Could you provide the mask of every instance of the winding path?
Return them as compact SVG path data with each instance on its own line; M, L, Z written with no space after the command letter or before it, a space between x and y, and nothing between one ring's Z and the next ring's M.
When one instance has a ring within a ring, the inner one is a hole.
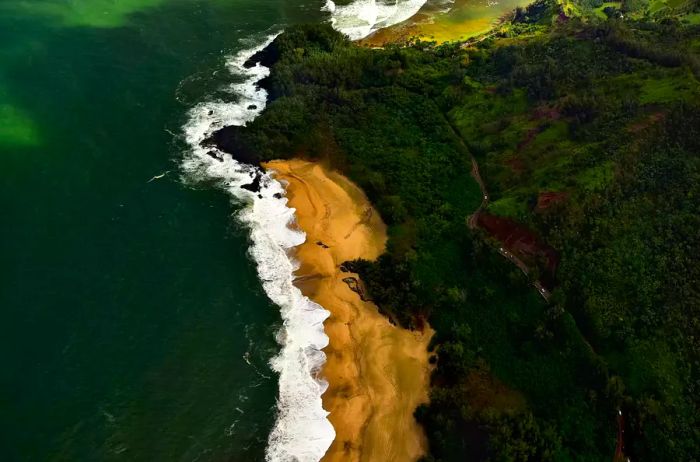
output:
M443 117L450 128L453 134L459 142L465 152L469 153L472 166L471 171L471 175L480 187L482 198L480 205L473 214L468 217L467 222L470 229L474 230L478 229L478 220L481 213L489 204L489 195L485 184L481 176L478 163L466 145L462 137L444 113ZM529 267L517 256L503 247L499 247L499 253L505 258L515 265L526 275L530 274ZM539 280L532 282L532 286L536 288L538 293L547 301L549 301L551 294L541 283Z

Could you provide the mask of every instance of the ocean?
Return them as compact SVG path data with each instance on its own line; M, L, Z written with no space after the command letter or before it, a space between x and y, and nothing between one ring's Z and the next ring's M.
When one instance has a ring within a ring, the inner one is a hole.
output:
M256 173L228 158L214 159L198 146L202 138L221 125L244 124L264 108L265 96L254 84L268 70L242 67L243 61L291 23L327 21L356 39L413 15L423 2L252 0L4 0L0 5L0 251L0 461L314 461L320 458L334 436L320 403L325 384L312 376L323 363L325 309L305 299L291 283L294 264L285 251L303 241L304 235L288 228L294 212L286 207L282 186L266 176L259 196L240 188Z

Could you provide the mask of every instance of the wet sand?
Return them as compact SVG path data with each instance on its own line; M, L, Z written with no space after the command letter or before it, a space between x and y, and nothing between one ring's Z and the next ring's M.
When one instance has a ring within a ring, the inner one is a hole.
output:
M365 301L342 280L358 275L339 271L343 262L357 258L375 259L384 251L387 229L360 189L344 177L323 168L317 164L299 160L269 162L264 166L277 172L276 178L288 183L287 192L290 206L295 208L298 226L307 233L307 241L297 249L296 257L301 263L296 283L305 294L332 313L324 326L331 342L325 350L328 358L321 375L330 383L322 402L338 435L322 461L414 462L425 453L427 442L423 431L413 417L414 408L428 400L429 370L427 346L433 333L427 325L423 332L414 332L391 325L373 303Z
M525 7L534 0L456 0L446 12L443 6L436 6L429 2L413 17L403 22L387 28L381 29L359 42L363 45L373 47L378 47L393 43L404 43L411 39L418 38L425 41L435 41L439 43L467 40L490 31L498 24L501 18L509 14L518 6Z

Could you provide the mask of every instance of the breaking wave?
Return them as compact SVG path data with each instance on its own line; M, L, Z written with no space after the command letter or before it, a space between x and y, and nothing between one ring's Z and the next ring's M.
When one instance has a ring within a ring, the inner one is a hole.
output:
M350 40L359 40L380 29L385 28L404 21L415 15L427 1L425 0L357 0L345 5L338 5L332 0L327 0L324 9L331 14L331 24L337 30L349 36Z
M304 295L293 283L297 263L291 255L292 250L305 241L305 233L293 228L295 220L294 209L288 207L284 186L261 168L238 162L229 155L211 146L204 146L203 142L217 130L229 126L243 126L263 111L267 101L267 92L258 86L258 82L269 74L269 69L259 64L247 68L245 64L253 55L270 44L278 34L273 34L255 47L244 50L229 58L226 64L232 78L243 77L241 81L221 90L227 95L234 95L236 101L214 99L197 104L189 112L183 131L189 148L182 162L186 182L215 182L240 208L235 218L250 231L251 242L249 253L257 267L257 272L267 296L280 308L283 325L277 336L282 351L271 360L271 366L279 375L278 416L268 440L266 455L267 462L319 462L335 438L335 431L327 418L328 412L323 409L321 397L329 385L317 376L326 359L322 349L329 343L322 324L330 313ZM330 13L332 26L357 41L378 30L407 20L420 10L427 0L356 0L346 5L336 5L332 0L328 0L324 8ZM257 177L260 183L260 191L252 191L242 187L252 183Z
M215 100L199 103L189 111L188 120L183 129L189 148L181 164L188 182L213 181L230 195L231 199L241 207L235 218L250 231L251 244L249 252L257 267L257 272L267 295L280 309L283 325L277 337L282 349L271 361L271 366L279 375L278 416L269 438L265 457L268 462L317 462L322 458L335 437L335 432L327 417L328 413L322 408L321 396L327 388L327 383L318 378L318 373L325 361L325 354L321 351L328 343L328 338L324 332L323 323L330 313L303 295L293 283L293 273L299 267L291 255L292 249L305 241L305 234L292 227L295 221L294 209L288 207L284 186L259 168L238 162L229 155L202 143L215 131L226 126L242 126L256 117L266 105L267 92L257 86L258 81L269 74L269 70L259 64L249 68L244 65L249 58L269 44L276 35L272 35L255 48L242 51L228 60L227 67L233 76L244 76L243 82L230 85L227 92L235 95L237 102ZM254 192L241 187L252 182L257 176L260 180L260 191Z

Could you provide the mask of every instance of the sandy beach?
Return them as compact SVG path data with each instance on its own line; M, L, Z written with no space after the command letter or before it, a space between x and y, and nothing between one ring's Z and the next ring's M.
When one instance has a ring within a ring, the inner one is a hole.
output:
M439 43L468 39L489 32L498 23L500 18L511 13L517 6L526 7L532 0L456 0L447 12L443 6L437 6L427 2L423 8L414 16L403 22L390 27L380 29L366 38L359 41L361 45L372 47L379 47L394 43L404 43L411 39L418 38L425 41L435 41Z
M300 262L296 283L305 294L332 313L324 326L331 342L325 350L327 361L321 373L330 385L323 397L323 404L336 431L336 438L322 461L326 462L343 461L402 462L415 461L425 453L427 442L422 429L413 418L414 408L428 400L429 367L427 347L433 332L427 325L423 332L410 331L393 325L377 311L376 305L362 300L348 285L349 278L357 278L355 274L341 272L340 265L345 261L357 258L375 259L383 252L386 241L386 227L369 203L362 191L341 175L328 171L317 164L299 160L269 162L264 167L276 171L276 178L287 183L287 193L291 207L296 209L297 224L307 235L307 241L298 248L295 256Z

